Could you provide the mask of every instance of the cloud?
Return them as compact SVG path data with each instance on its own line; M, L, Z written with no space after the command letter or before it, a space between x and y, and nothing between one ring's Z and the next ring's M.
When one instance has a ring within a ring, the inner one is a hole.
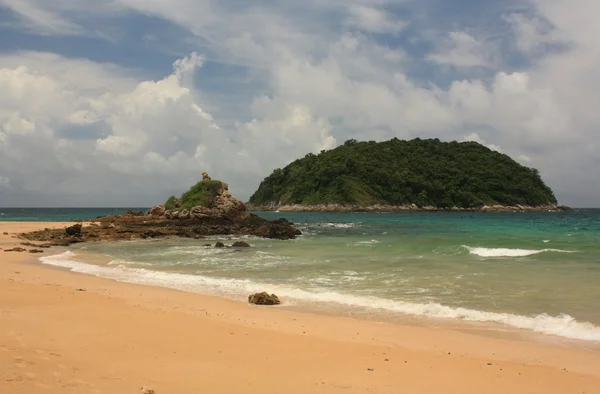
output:
M349 139L380 140L392 138L437 137L443 140L476 140L538 168L564 203L599 204L600 180L593 170L598 164L600 85L600 38L592 15L600 6L589 0L581 8L546 0L535 0L519 8L491 9L484 3L476 10L486 17L477 18L464 9L469 25L456 15L441 18L429 2L355 0L255 2L247 7L238 2L173 0L169 2L64 0L59 2L32 0L17 3L11 0L11 8L29 34L88 36L107 25L133 30L149 48L171 46L162 33L179 34L188 49L187 55L146 59L136 47L127 47L128 57L119 59L119 42L102 48L112 56L109 63L103 51L67 52L56 38L55 53L27 51L0 54L0 165L3 177L10 178L9 202L17 204L24 193L44 202L86 205L151 205L189 186L204 170L231 183L233 192L246 199L269 172L311 152L316 153ZM153 39L142 38L150 32L135 28L141 17L163 23L151 32Z
M26 0L1 0L0 5L11 9L18 17L26 28L42 34L47 34L70 35L83 33L85 30L78 25L62 18L58 15L41 7L39 7L33 2Z
M484 140L476 133L472 133L464 137L462 141L476 142L480 144L485 146L491 150L502 152L502 150L498 145L490 144L486 144L485 140ZM519 156L524 158L524 155Z
M10 180L8 177L0 176L0 188L10 188Z
M159 80L132 81L126 71L106 65L40 53L21 54L20 66L0 69L0 87L4 92L0 114L0 164L19 191L38 194L43 198L53 198L56 204L86 204L82 201L120 201L126 205L153 204L172 193L180 193L204 171L224 180L251 179L245 182L232 182L232 189L240 191L247 196L273 165L282 166L297 155L331 148L335 143L326 119L314 117L309 110L301 106L278 108L268 100L257 106L256 117L248 122L240 122L232 130L221 129L210 114L200 106L192 85L195 70L202 66L201 56L194 54L174 62L173 73ZM103 76L105 80L76 86L71 83L79 80L78 72L90 75ZM61 129L77 125L81 137L62 138ZM104 131L101 139L86 138L86 130L90 127ZM53 61L53 65L44 72L40 66L44 59ZM261 111L274 116L269 119L261 118ZM64 70L71 70L70 77L65 78ZM11 55L6 63L11 63L17 55Z
M543 50L546 45L553 44L562 44L566 43L558 31L546 21L538 17L517 13L513 13L503 17L511 26L514 31L516 38L516 47L520 50L526 53L537 53Z
M494 44L482 42L466 32L462 31L454 31L449 33L442 41L435 52L428 55L428 59L436 63L458 67L488 67L492 65L494 61L494 55L490 46Z
M358 29L366 32L384 34L396 34L402 31L407 26L406 22L398 19L386 12L373 7L356 4L349 7L348 13L349 15L346 23L349 27Z

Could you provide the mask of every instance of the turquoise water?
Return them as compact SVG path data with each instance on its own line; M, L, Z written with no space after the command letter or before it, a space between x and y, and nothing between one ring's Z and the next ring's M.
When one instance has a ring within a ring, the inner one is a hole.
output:
M139 211L145 211L149 208L0 208L0 221L52 222L59 222L92 219L102 216L113 214L122 214L128 210Z
M278 294L284 303L355 315L418 316L491 323L570 338L600 341L600 308L596 302L600 297L600 210L579 210L565 213L418 213L378 214L262 213L269 218L286 217L302 229L305 235L294 241L248 239L254 248L246 250L220 249L203 246L218 240L175 240L90 244L76 247L66 254L44 259L46 263L65 266L78 271L130 282L151 284L244 300L250 292L264 290Z

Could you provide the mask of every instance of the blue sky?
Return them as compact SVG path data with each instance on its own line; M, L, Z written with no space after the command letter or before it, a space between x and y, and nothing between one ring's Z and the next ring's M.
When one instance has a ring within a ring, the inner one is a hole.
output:
M438 137L443 140L475 140L539 169L562 203L578 206L600 206L600 177L597 173L600 117L597 113L599 98L600 29L592 16L600 12L600 4L590 0L567 2L556 0L503 1L389 0L229 1L155 0L0 0L0 142L0 205L90 206L151 205L162 201L167 194L180 193L204 171L229 182L234 193L245 200L268 173L307 153L332 148L348 139L373 140Z

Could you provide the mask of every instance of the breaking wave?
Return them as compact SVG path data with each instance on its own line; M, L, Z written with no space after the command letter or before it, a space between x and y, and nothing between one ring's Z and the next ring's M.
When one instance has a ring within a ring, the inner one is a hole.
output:
M328 303L389 313L407 314L434 318L453 319L475 322L490 322L567 338L594 341L600 341L600 328L588 322L579 322L569 315L550 316L544 313L532 316L526 316L508 313L489 312L464 308L456 308L432 302L428 303L418 303L393 300L370 296L361 296L330 291L306 290L289 286L283 286L241 279L229 279L155 271L142 268L112 267L99 266L76 261L74 253L69 251L62 254L39 258L43 263L68 268L73 271L130 283L159 286L197 293L208 293L241 299L251 292L263 291L265 287L288 300ZM520 255L531 251L521 251ZM511 251L509 256L516 256Z
M557 249L549 249L533 250L523 249L501 248L470 247L470 246L463 245L463 248L467 249L471 255L476 255L482 257L525 257L547 252L568 253L573 253L570 251L563 250Z

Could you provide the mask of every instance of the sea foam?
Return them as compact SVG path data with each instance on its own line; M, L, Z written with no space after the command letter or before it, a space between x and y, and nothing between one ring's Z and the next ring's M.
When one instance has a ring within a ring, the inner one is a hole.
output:
M488 322L501 324L517 328L574 339L594 341L600 341L600 328L588 322L579 322L569 315L550 316L544 313L532 316L526 316L507 313L490 312L446 306L438 303L416 303L385 299L373 296L362 296L329 291L307 290L291 287L238 279L214 278L198 275L190 275L155 271L141 268L111 267L100 266L79 262L73 259L77 256L69 251L62 254L39 258L43 263L68 268L75 272L84 273L124 282L158 286L198 293L205 293L229 296L241 300L250 293L267 289L288 300L310 302L320 302L361 308L388 313L407 314L434 318L453 319L475 322Z
M468 250L470 254L475 255L482 257L525 257L547 252L568 253L573 253L570 251L563 250L557 249L547 249L533 250L523 249L501 248L470 247L470 246L463 245L463 249L464 248Z

